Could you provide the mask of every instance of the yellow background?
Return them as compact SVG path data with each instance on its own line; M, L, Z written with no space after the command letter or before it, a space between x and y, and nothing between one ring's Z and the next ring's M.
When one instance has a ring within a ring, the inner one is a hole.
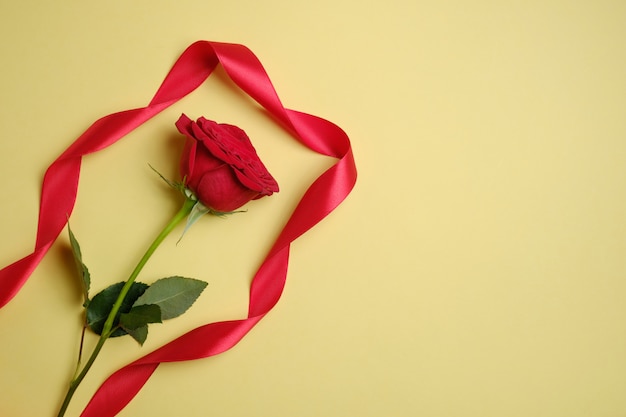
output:
M336 212L294 244L286 290L277 307L234 349L211 359L162 366L120 416L325 417L368 416L479 417L626 417L626 1L313 1L86 1L0 0L0 231L0 263L7 264L26 254L34 244L40 182L46 166L96 119L111 112L146 105L176 57L193 41L202 39L246 44L261 58L286 106L324 117L342 126L352 139L360 176L354 192ZM76 417L101 382L116 369L198 324L245 316L249 280L305 186L332 162L299 146L218 74L193 94L107 150L85 158L73 226L93 276L92 292L124 279L158 229L176 211L178 202L150 170L149 163L174 178L180 145L173 123L181 112L236 124L245 129L283 189L278 195L249 204L248 213L228 220L202 219L176 248L174 236L165 243L140 277L147 282L176 273L209 281L208 289L185 317L152 328L147 344L141 349L131 340L111 340L76 396L68 414ZM64 234L15 299L0 311L0 416L55 416L77 352L81 305Z

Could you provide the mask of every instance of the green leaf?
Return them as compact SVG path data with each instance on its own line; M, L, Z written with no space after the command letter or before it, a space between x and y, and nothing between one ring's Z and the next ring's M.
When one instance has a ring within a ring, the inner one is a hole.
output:
M73 255L78 272L81 277L81 286L83 294L84 300L83 304L86 308L89 302L89 298L88 294L90 289L90 274L86 266L82 260L82 255L81 251L80 246L72 231L68 221L68 229L70 242Z
M156 281L135 301L134 306L153 304L158 305L161 310L161 319L165 320L177 317L187 311L206 287L207 283L199 280L177 276L165 278Z
M123 329L141 345L143 345L148 336L148 323L161 323L161 311L158 305L151 304L147 305L144 305L132 307L129 313L120 314L120 324Z
M125 282L121 282L112 285L95 295L87 307L86 316L88 325L96 334L101 335L106 320ZM114 327L118 326L120 315L129 312L137 299L145 292L148 287L146 284L137 282L133 283L122 304L117 314L113 324ZM111 335L111 337L116 337L128 334L124 329L118 328Z
M128 334L132 337L142 346L147 338L148 332L148 326L146 325L136 329L128 330L127 329Z
M126 331L130 330L134 330L144 326L150 323L162 323L161 314L161 310L159 306L154 304L149 304L147 305L133 306L129 312L120 315L120 324Z

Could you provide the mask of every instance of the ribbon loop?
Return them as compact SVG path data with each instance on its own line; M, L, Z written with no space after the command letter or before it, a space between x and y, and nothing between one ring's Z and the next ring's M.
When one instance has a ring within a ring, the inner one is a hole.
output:
M75 204L82 157L109 146L140 125L196 89L213 71L219 63L233 82L262 106L301 142L312 150L320 154L337 158L337 162L327 170L310 185L252 280L248 315L245 319L210 323L194 329L113 373L101 386L83 411L82 417L113 417L130 402L161 363L197 359L219 354L237 344L274 306L281 296L286 278L291 243L333 211L350 193L356 181L357 174L349 138L339 127L323 118L284 108L264 68L256 56L244 45L199 41L189 46L175 63L152 99L146 107L111 114L98 120L55 160L47 170L43 181L36 244L33 253L0 270L0 307L9 302L21 288L65 226Z

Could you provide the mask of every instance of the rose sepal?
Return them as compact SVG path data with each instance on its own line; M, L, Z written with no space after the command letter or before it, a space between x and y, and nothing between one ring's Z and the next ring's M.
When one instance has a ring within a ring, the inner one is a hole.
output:
M203 204L193 191L186 186L186 177L184 177L182 182L173 181L167 178L163 175L151 165L148 166L170 187L178 191L185 197L186 201L194 204L187 218L187 221L184 229L177 243L181 241L188 229L192 226L202 217L207 214L214 215L218 217L225 217L232 214L245 212L248 210L220 211L216 210Z

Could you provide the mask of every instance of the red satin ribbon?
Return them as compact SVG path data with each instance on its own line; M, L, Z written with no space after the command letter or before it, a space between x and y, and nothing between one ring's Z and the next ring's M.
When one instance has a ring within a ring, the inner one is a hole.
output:
M36 243L33 253L1 270L0 275L0 307L9 302L18 292L65 226L75 204L82 156L109 146L140 125L194 90L208 77L219 62L231 79L244 91L259 103L300 141L315 152L337 158L337 162L313 182L304 195L255 275L251 285L248 316L244 319L206 324L191 331L115 372L101 386L82 413L81 417L103 417L114 416L130 402L161 363L197 359L216 355L233 347L272 309L282 294L287 273L290 245L294 240L314 226L338 206L352 190L356 180L356 170L349 139L339 127L324 119L283 107L264 68L254 54L243 45L198 41L187 48L174 65L148 106L112 114L99 119L82 134L47 170L43 182Z

